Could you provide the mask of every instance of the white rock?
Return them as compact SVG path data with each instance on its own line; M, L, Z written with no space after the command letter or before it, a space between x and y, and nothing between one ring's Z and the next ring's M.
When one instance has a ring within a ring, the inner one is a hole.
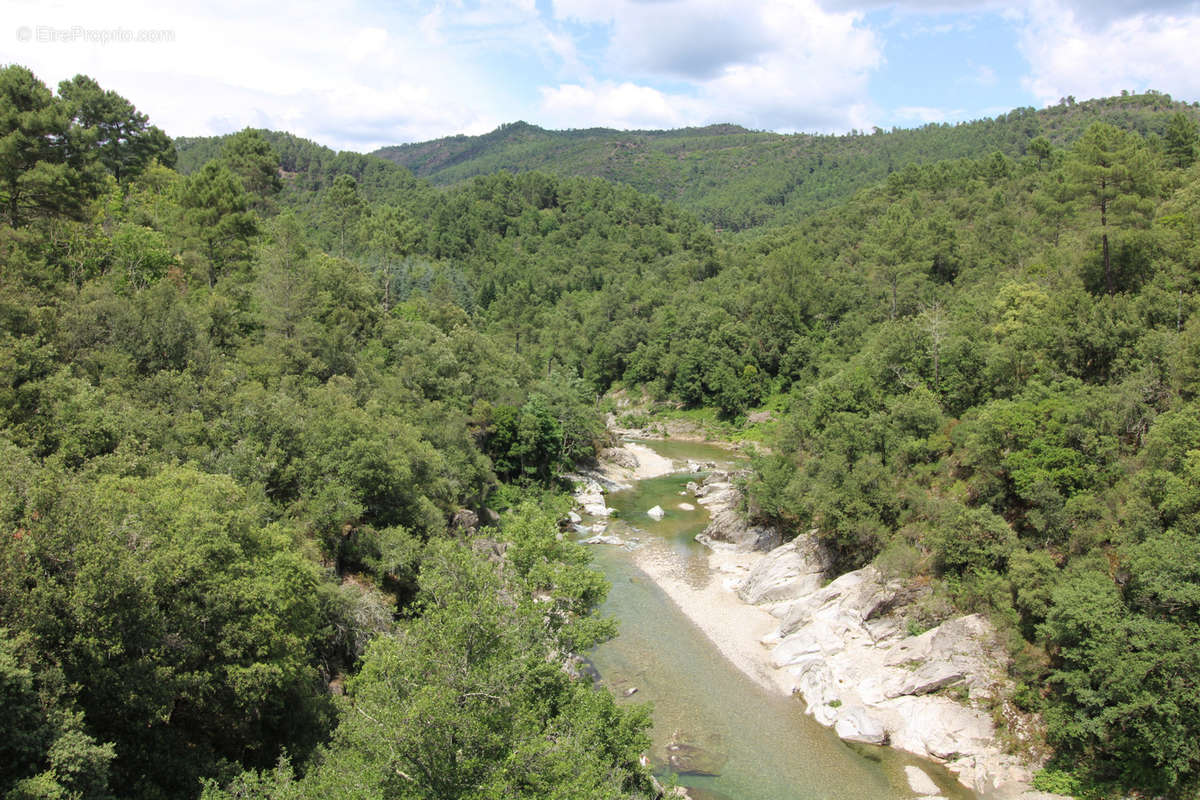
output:
M753 604L784 601L811 594L821 587L825 571L832 564L828 554L813 538L800 537L772 550L756 564L748 577L737 591L743 601Z
M597 535L581 541L581 544L588 545L595 545L602 544L619 546L624 544L623 540L616 536L610 535Z
M685 511L694 511L696 507L692 504L687 502L682 502L678 504L678 509Z
M665 514L664 510L658 504L646 512L648 516L657 521L662 520Z
M696 536L696 540L713 549L727 549L713 545L729 545L731 549L742 552L758 550L772 550L781 544L781 533L771 526L751 525L732 507L732 501L718 500L711 494L699 499L699 503L710 506L711 521L704 531ZM737 490L727 490L734 497L738 496Z
M940 789L927 773L918 767L910 765L905 767L905 772L908 783L913 792L921 796L938 795L942 792Z
M582 517L577 513L573 511L569 511L567 516L569 521L573 524L577 524L582 521Z
M607 517L613 513L614 509L608 507L602 502L598 503L591 503L584 505L583 509L586 514L599 517Z
M884 744L887 740L886 730L881 722L861 706L846 708L841 708L834 726L836 734L844 740L876 745Z

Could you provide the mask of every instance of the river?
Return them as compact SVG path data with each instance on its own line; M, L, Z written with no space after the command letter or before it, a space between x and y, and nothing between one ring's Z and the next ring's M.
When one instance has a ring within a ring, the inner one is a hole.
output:
M936 781L946 798L968 800L975 798L943 768L892 749L844 744L834 733L806 715L800 701L765 689L734 666L635 564L630 549L602 544L593 548L593 560L613 584L602 613L618 619L620 635L588 654L603 680L620 698L632 688L638 691L620 702L652 702L654 725L651 758L662 771L667 744L681 740L704 750L718 776L682 775L679 781L699 800L910 800L915 797L906 780L903 766L917 764ZM690 581L710 581L706 549L692 539L707 524L707 511L699 506L692 512L677 507L694 499L680 494L694 474L680 473L638 482L633 489L609 494L607 503L618 510L618 518L610 524L610 532L639 541L628 546L658 548L677 560ZM640 442L677 461L690 459L734 466L737 456L712 445L674 441ZM644 513L657 504L668 512L658 523Z

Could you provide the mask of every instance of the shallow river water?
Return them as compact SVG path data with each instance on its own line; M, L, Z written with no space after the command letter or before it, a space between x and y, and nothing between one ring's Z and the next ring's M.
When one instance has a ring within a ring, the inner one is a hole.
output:
M695 789L693 797L740 800L907 800L915 796L906 783L903 766L918 763L952 800L970 800L973 796L942 768L891 749L847 744L805 714L802 701L767 691L734 667L664 593L634 565L631 551L615 546L595 546L592 558L613 584L602 613L618 618L620 635L589 654L603 681L620 697L632 687L638 691L623 702L653 702L654 745L650 755L657 768L665 763L667 743L682 740L703 749L719 768L719 776L681 775L679 783ZM670 548L691 581L709 581L706 550L692 539L707 523L707 512L699 505L695 511L678 510L678 504L695 500L680 493L695 474L680 473L639 482L632 490L609 494L608 503L620 513L609 529L623 537L637 537L641 546ZM737 456L710 445L668 441L643 443L678 462L693 459L729 464ZM668 512L662 521L654 522L644 512L657 504Z

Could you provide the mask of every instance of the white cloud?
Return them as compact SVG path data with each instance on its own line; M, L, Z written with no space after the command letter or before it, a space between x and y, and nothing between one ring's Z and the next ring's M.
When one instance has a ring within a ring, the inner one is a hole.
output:
M861 25L861 16L853 12L826 12L813 0L766 0L735 6L720 0L662 0L650 3L633 0L599 3L588 0L555 0L556 17L610 27L611 40L599 70L616 64L641 85L654 84L672 86L654 98L641 94L647 112L642 118L678 119L680 125L733 121L752 127L785 130L843 130L867 124L866 82L870 72L883 62L879 37ZM575 96L581 85L543 91L543 110L552 117L563 96ZM619 79L611 78L608 83L586 90L602 97L634 94ZM620 116L602 117L605 103L597 102L590 117L600 124L622 126Z
M1093 19L1083 18L1069 5L1051 0L1034 0L1021 37L1021 48L1030 65L1030 73L1024 80L1025 87L1041 102L1050 103L1068 95L1084 98L1118 94L1122 89L1141 90L1152 88L1187 97L1200 95L1200 16L1143 11L1124 16L1116 16L1100 25Z
M677 127L689 124L701 112L694 99L668 95L654 88L626 82L620 84L606 83L589 86L570 84L542 88L542 123L554 127L573 127L577 128L599 126L627 129L653 129Z
M0 63L26 64L49 86L81 72L124 95L172 135L205 135L235 130L248 125L284 129L337 148L368 150L384 144L489 130L509 118L503 93L495 90L502 77L493 75L479 62L507 44L529 54L562 46L546 41L531 0L495 3L465 16L436 5L398 17L345 0L301 0L285 9L266 1L168 5L150 0L135 0L111 7L84 0L39 4L0 0L0 18L11 21L11 30L0 30ZM173 41L153 43L38 42L37 28L49 30L152 29L172 31ZM34 34L29 42L16 41L17 26L28 26ZM429 33L442 35L442 44L430 44Z
M951 29L957 32L978 23L980 11L1002 12L1005 24L1020 32L1021 50L1031 66L1023 86L1041 102L1152 87L1183 97L1200 97L1200 18L1195 0L1022 0L1018 5L991 0L751 0L735 5L723 0L552 0L552 12L539 12L536 0L417 0L393 6L382 0L298 0L283 11L267 0L217 0L213 3L147 0L100 4L92 0L0 0L0 15L11 27L0 31L0 63L28 64L48 85L82 72L126 96L173 136L220 133L249 125L285 129L335 147L368 150L380 145L486 130L520 117L551 127L609 126L639 129L734 122L753 128L831 132L868 128L880 118L922 122L956 119L957 111L939 110L939 87L913 87L898 110L871 108L869 83L894 77L882 72L884 39ZM16 41L21 26L54 28L172 30L174 41L153 44ZM945 81L991 89L1015 81L1001 57L988 54L989 64L971 64ZM882 7L893 11L869 20L863 13Z

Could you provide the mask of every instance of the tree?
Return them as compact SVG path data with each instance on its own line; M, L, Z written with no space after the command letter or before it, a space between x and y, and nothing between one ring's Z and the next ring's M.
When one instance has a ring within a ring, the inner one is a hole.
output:
M79 217L88 204L98 193L99 185L91 134L73 126L70 109L26 68L13 65L0 69L0 204L9 224L17 228L30 218L61 215Z
M147 116L141 113L127 100L111 90L104 90L92 79L83 75L78 75L72 79L60 82L59 93L75 125L88 133L90 145L97 149L100 162L119 182L139 174L153 159L168 167L175 165L176 152L172 142L158 127L149 125Z
M338 232L339 255L344 256L346 248L346 233L362 214L364 204L360 194L357 181L351 175L339 175L326 193L325 202L326 209Z
M1200 141L1200 128L1195 119L1181 111L1173 113L1169 120L1165 134L1166 152L1176 167L1183 168L1189 167L1196 159L1197 146Z
M1048 736L1059 752L1099 778L1121 782L1159 796L1192 797L1200 781L1200 695L1196 688L1200 670L1195 654L1200 643L1200 628L1130 612L1109 575L1088 571L1054 588L1050 611L1038 631L1052 649L1055 667L1048 680L1053 692L1047 716Z
M876 266L875 273L886 285L890 298L888 318L895 319L899 311L899 290L916 271L916 250L914 240L916 221L910 203L898 202L890 205L887 211L870 232L865 246L868 256Z
M250 796L283 798L390 797L420 800L439 798L511 798L515 800L599 800L648 797L651 784L637 760L650 742L645 732L650 719L644 707L618 706L610 693L593 689L588 681L570 677L563 667L564 653L576 646L586 647L612 630L608 623L592 627L590 637L576 638L568 621L591 612L607 591L604 580L580 565L584 556L577 545L558 543L552 520L523 508L518 513L503 573L459 542L430 542L423 560L415 615L398 634L378 636L367 649L360 672L347 682L347 695L333 739L308 774L297 783L289 768L242 776L225 791L210 783L204 800Z
M178 201L191 236L200 243L207 262L207 280L210 288L230 264L247 260L250 254L249 246L258 229L255 217L249 209L249 199L240 180L230 169L215 162L209 162L197 173L191 176L182 184Z
M221 152L221 161L241 179L244 188L253 198L253 204L260 212L269 209L273 200L283 188L279 173L279 157L272 146L264 139L259 131L247 128L226 139Z
M1053 149L1050 141L1044 136L1038 136L1031 140L1028 147L1028 151L1030 155L1034 156L1037 160L1039 170L1043 168L1052 155Z
M1105 123L1092 124L1074 147L1067 165L1068 174L1075 192L1100 213L1101 254L1105 291L1110 295L1116 292L1111 260L1109 233L1111 229L1134 224L1147 224L1153 208L1152 198L1158 189L1152 156L1141 137Z
M0 485L0 498L11 501L30 489L42 498L37 508L15 509L21 537L0 536L0 615L18 637L29 637L41 669L61 668L59 684L73 692L90 733L114 745L113 788L119 796L186 796L200 775L211 775L230 762L263 767L273 762L284 742L295 747L319 734L322 707L316 673L310 661L322 624L316 596L318 567L294 549L292 532L268 521L269 511L261 498L238 487L230 478L172 466L146 478L61 479L51 474L0 477L33 485L27 488ZM15 510L6 504L0 511L8 518Z

